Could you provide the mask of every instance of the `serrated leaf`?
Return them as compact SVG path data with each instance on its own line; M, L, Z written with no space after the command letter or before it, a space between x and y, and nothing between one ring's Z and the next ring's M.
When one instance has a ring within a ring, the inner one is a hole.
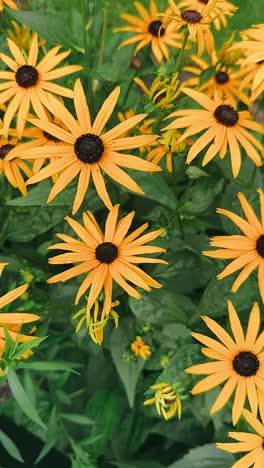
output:
M24 463L24 461L20 452L17 447L11 439L1 430L0 431L0 442L11 457L18 461L22 463Z
M151 294L147 293L142 293L142 299L139 301L129 296L129 306L136 317L146 322L159 324L176 323L174 322L186 323L187 317L190 314L195 311L195 307L190 299L184 295L178 294L165 287L156 291L152 291Z
M205 210L210 206L212 202L214 197L222 190L224 183L224 179L216 179L212 177L205 177L207 178L202 178L189 185L185 191L180 201L179 206L179 211L184 213L193 214L199 213Z
M23 412L38 425L46 430L46 426L40 418L35 407L33 405L26 394L24 389L19 380L14 370L10 367L7 377L8 382L13 395L17 403L20 407Z

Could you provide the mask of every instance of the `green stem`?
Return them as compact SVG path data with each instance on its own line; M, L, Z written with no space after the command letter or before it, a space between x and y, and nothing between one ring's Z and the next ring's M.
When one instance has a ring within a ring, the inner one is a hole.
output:
M122 105L124 107L126 103L131 90L134 82L134 78L138 75L139 72L141 67L140 67L136 69L129 84L124 97ZM143 65L145 61L148 53L149 51L149 46L147 46L144 54L142 58L142 63Z
M252 173L248 187L249 189L253 190L254 188L254 186L253 186L257 171L257 166L255 165L253 169Z
M86 0L80 0L81 2L82 21L83 43L84 48L85 64L84 68L86 72L86 77L88 89L88 93L89 105L91 108L93 103L93 99L92 80L90 74L90 54L86 28L87 21L86 14Z
M100 65L103 63L105 47L106 39L107 26L108 20L109 4L109 0L105 0L104 2L103 13L103 24L101 40L100 52L99 54L98 65Z
M188 28L186 28L184 35L183 43L178 55L177 58L175 65L175 74L178 70L179 72L179 67L181 63L186 46L188 40L189 34Z

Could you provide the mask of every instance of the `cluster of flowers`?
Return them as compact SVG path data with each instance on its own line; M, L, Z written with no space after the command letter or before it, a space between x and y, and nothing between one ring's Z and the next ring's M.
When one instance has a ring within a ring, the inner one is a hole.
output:
M91 177L99 196L109 211L103 233L91 211L84 212L82 225L67 215L66 220L78 238L63 234L56 235L62 242L52 245L50 249L67 251L50 259L49 263L59 265L76 263L79 264L50 278L49 283L63 282L88 272L76 295L76 305L89 289L87 306L73 317L80 319L77 326L77 332L85 321L93 341L102 344L103 330L110 316L118 324L118 315L113 309L118 303L113 301L113 282L117 283L126 293L137 299L141 298L136 286L146 291L163 286L137 266L142 263L167 263L161 259L141 256L148 254L165 252L162 248L147 244L163 234L162 228L146 234L147 223L128 234L135 213L131 212L118 221L119 205L113 206L105 182L105 175L132 192L143 194L142 190L122 168L148 172L160 171L159 163L166 155L168 171L173 169L172 154L184 151L190 144L186 163L190 163L207 147L202 164L206 165L218 155L223 160L229 149L233 178L238 176L242 163L241 148L257 167L262 165L262 145L252 132L264 133L263 126L254 121L249 111L237 111L237 102L241 101L248 106L259 97L264 88L264 25L258 25L241 33L242 40L235 44L233 35L217 54L212 27L219 29L226 26L228 17L234 14L237 8L226 0L182 0L176 5L173 0L168 0L168 7L165 12L159 12L154 0L150 0L150 11L135 1L138 17L123 13L122 17L129 25L115 30L135 33L120 46L138 43L133 54L150 45L154 58L158 63L169 58L169 48L179 48L173 77L159 76L148 89L142 79L134 79L157 108L173 109L175 100L181 92L199 104L203 109L182 109L171 112L166 118L174 119L160 131L154 118L141 123L147 114L135 115L133 111L120 116L121 123L103 132L113 112L121 89L116 87L102 105L93 123L81 81L77 78L73 90L54 84L53 80L81 70L81 66L71 65L55 68L70 52L59 52L60 46L53 47L38 62L39 44L37 33L33 33L21 52L21 44L16 43L17 34L6 41L11 55L0 54L0 59L9 69L0 72L0 105L5 107L0 132L0 172L4 173L11 185L26 195L28 186L52 177L53 186L49 195L48 204L78 176L77 190L72 209L73 216L79 210L87 193ZM246 337L233 305L229 301L228 306L231 327L234 339L215 321L206 316L202 319L221 342L194 332L194 337L206 346L201 352L215 361L187 368L188 373L210 375L192 389L194 394L207 391L226 381L212 408L212 413L222 409L236 388L233 410L233 421L235 425L242 414L259 435L244 433L230 433L238 444L217 444L220 448L233 452L249 451L248 455L232 466L263 466L264 460L263 439L264 427L257 418L258 410L264 422L264 359L262 350L264 345L264 331L259 336L260 320L259 306L255 304L250 314ZM234 293L257 267L260 295L264 303L264 192L259 188L261 222L242 193L237 194L247 220L225 209L216 210L236 224L244 235L213 237L211 243L221 250L202 252L209 257L233 260L217 278L221 279L242 269L232 287ZM159 383L151 387L155 392L155 397L148 400L144 404L156 403L157 411L167 419L182 411L175 384ZM184 49L191 47L193 43L197 44L197 55L191 57L193 64L184 69L196 76L179 87L178 72ZM146 359L152 351L138 336L131 346L134 354ZM76 115L72 115L58 96L73 99ZM139 149L142 154L147 147L147 160L121 151ZM18 296L18 289L1 299L0 308ZM210 66L214 73L206 82L202 82L202 74ZM247 396L251 412L244 408ZM206 50L209 56L209 62L202 57ZM203 132L195 141L188 139ZM153 127L163 133L155 136ZM12 121L16 118L16 128L11 128ZM130 137L133 127L137 133ZM32 320L26 315L23 322ZM11 9L13 2L6 0ZM178 129L186 129L182 135Z

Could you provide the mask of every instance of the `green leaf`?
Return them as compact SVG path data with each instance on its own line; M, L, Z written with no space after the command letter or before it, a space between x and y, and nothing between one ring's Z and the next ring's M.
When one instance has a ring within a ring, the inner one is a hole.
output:
M135 171L131 172L127 171L141 188L144 192L144 197L157 202L163 205L172 209L176 208L178 202L174 194L167 184L164 179L160 174L154 173L153 174Z
M133 407L134 403L137 381L143 369L145 363L146 362L139 357L134 360L133 359L129 361L124 359L124 355L129 349L129 345L135 338L133 331L133 324L132 320L126 320L119 324L118 329L113 332L111 336L111 340L110 344L112 356L115 366L125 388L125 389L130 407Z
M14 341L10 335L7 328L4 325L5 341L4 358L11 358L12 352L16 349L18 345L18 341Z
M35 361L31 362L24 361L24 362L19 363L18 366L20 368L28 369L40 371L64 371L71 372L75 374L79 375L79 373L73 370L71 367L72 366L78 367L79 365L75 363L66 362L68 363L52 361L54 362L39 361Z
M28 26L32 30L38 32L40 36L48 40L49 42L54 43L60 42L65 38L67 42L67 37L69 33L66 28L64 14L58 12L54 15L48 12L38 12L27 10L28 11L6 9L11 17L17 21Z
M217 179L210 177L205 177L207 178L202 178L193 183L188 186L181 199L179 205L179 212L185 212L189 214L194 214L199 213L205 210L210 206L212 202L214 197L222 190L224 183L224 179Z
M4 447L11 457L22 463L24 463L24 461L20 452L12 440L1 430L0 431L0 441L1 443Z
M26 394L24 389L21 384L14 370L10 367L7 377L10 388L15 399L18 404L23 412L38 425L46 430L46 426L40 418L35 407L33 405Z
M89 401L87 407L87 413L91 419L95 421L94 425L90 427L90 437L94 437L100 435L101 437L93 446L89 447L89 453L97 457L102 454L110 439L116 427L117 420L118 416L118 403L114 394L108 391L97 391L92 397Z
M234 281L234 276L220 280L215 277L211 280L205 289L201 300L198 306L198 310L203 314L209 315L213 317L226 316L227 312L227 301L231 300L234 305L237 309L239 314L244 311L248 313L255 302L261 303L261 300L258 288L257 277L253 274L245 283L240 286L239 294L234 294L231 292L231 288ZM222 270L220 267L219 272Z
M35 464L36 464L46 456L54 446L56 443L59 436L59 430L57 422L56 410L55 406L51 412L50 418L48 423L47 432L47 439L38 456L34 463Z
M195 308L191 300L187 297L183 295L175 293L174 291L170 290L166 287L159 290L152 291L151 294L147 293L142 293L142 299L139 301L129 296L129 306L136 317L146 322L159 324L163 324L179 322L185 324L187 319L188 315L194 313Z
M15 353L10 356L11 359L15 359L20 356L21 356L26 352L37 346L47 338L48 337L38 337L33 340L29 341L18 346L18 348Z
M90 418L86 416L81 414L65 413L60 413L59 416L66 420L81 425L92 425L96 423Z
M41 210L37 207L24 207L20 206L11 211L6 234L6 238L10 241L22 242L26 242L30 241L40 234L44 233L62 221L64 216L69 212L68 207L59 207L43 206Z
M186 173L190 180L195 180L200 178L201 177L207 177L208 175L208 173L207 173L203 170L198 167L194 166L190 166L186 169Z
M207 444L200 447L196 448L190 450L188 454L183 457L183 458L168 466L168 468L217 468L229 468L235 461L234 457L230 454L222 451L216 448L214 444Z
M214 76L216 71L216 67L215 66L211 66L205 70L199 75L200 83L201 84L202 84L208 81Z

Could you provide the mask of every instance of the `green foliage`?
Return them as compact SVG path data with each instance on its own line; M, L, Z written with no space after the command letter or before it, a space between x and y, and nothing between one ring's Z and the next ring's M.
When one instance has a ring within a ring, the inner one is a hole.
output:
M212 466L218 468L227 468L235 461L233 456L224 452L220 452L216 449L214 444L208 444L192 450L180 460L168 466L168 468L188 468L191 466L194 468L201 468L199 467L211 468Z

